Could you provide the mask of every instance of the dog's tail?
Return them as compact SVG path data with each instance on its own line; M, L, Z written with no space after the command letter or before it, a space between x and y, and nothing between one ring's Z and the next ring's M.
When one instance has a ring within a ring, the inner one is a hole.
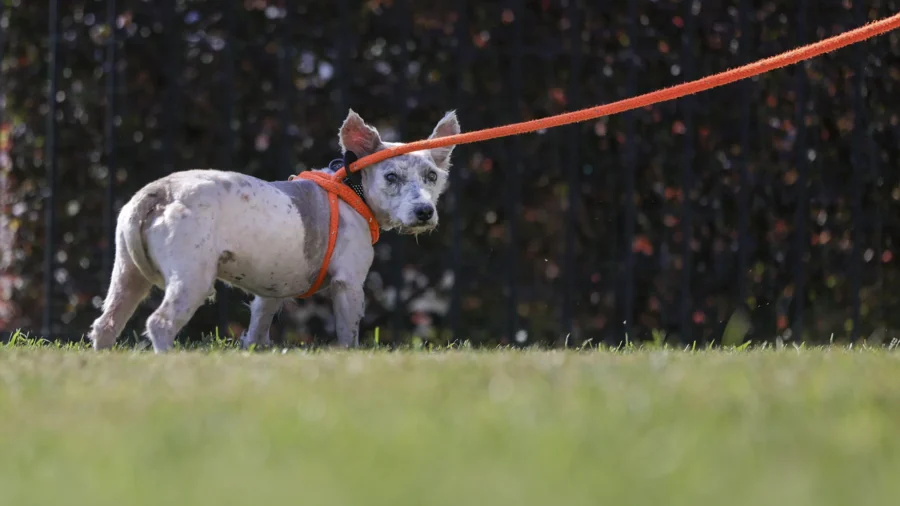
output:
M152 282L160 276L158 269L150 259L145 242L144 233L145 224L151 214L163 207L165 203L164 189L158 188L152 188L148 186L141 190L123 206L118 219L118 226L125 248L133 263L139 271L147 280Z

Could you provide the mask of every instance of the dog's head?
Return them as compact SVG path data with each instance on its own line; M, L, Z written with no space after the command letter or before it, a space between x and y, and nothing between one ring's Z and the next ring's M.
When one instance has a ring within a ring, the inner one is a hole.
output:
M380 226L385 230L395 229L403 234L417 234L432 230L438 225L437 204L438 198L447 186L451 155L454 146L416 152L391 158L362 169L362 183L364 195ZM360 158L384 149L401 144L383 142L377 130L366 123L358 114L351 110L340 129L339 138L342 151L351 151ZM460 129L455 112L450 111L438 123L429 138L435 138L458 134Z

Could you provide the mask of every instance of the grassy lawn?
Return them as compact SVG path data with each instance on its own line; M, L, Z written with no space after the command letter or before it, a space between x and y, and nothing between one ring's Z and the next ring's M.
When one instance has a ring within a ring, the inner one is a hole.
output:
M628 353L515 351L244 353L235 351L181 352L165 356L126 351L98 354L88 351L7 347L0 352L0 505L230 505L234 504L395 505L839 505L896 504L900 493L900 352L844 349L680 352L638 351Z

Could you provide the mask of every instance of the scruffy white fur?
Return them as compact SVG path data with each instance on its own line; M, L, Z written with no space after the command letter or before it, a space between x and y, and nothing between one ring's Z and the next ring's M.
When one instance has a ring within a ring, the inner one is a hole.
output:
M320 268L327 242L328 226L327 194L310 181L268 182L241 173L213 170L189 170L171 174L145 186L122 208L117 221L115 262L102 313L93 323L89 336L96 350L112 347L129 318L154 285L165 290L163 301L146 321L146 332L158 354L171 348L178 332L213 292L216 278L255 295L251 308L251 323L241 343L268 345L270 321L287 300L309 289ZM446 186L452 147L398 156L362 170L363 192L382 229L414 234L437 227L436 202ZM328 273L328 283L336 319L338 344L347 347L358 345L358 326L364 311L363 283L374 259L369 230L362 216L341 201L339 233ZM376 131L351 110L339 132L340 147L361 157L388 147ZM455 112L449 112L435 127L432 138L460 133Z

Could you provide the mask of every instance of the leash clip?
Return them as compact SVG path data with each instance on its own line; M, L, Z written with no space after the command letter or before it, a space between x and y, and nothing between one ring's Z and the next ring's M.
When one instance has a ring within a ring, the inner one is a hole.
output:
M347 175L343 181L347 184L357 184L361 185L361 175L358 171L354 172L349 169L351 165L359 159L353 152L348 150L344 154L342 162Z
M346 172L346 176L342 182L348 186L365 202L362 185L362 178L359 171L351 171L350 168L351 164L357 161L358 157L353 152L348 150L344 154L342 162Z

